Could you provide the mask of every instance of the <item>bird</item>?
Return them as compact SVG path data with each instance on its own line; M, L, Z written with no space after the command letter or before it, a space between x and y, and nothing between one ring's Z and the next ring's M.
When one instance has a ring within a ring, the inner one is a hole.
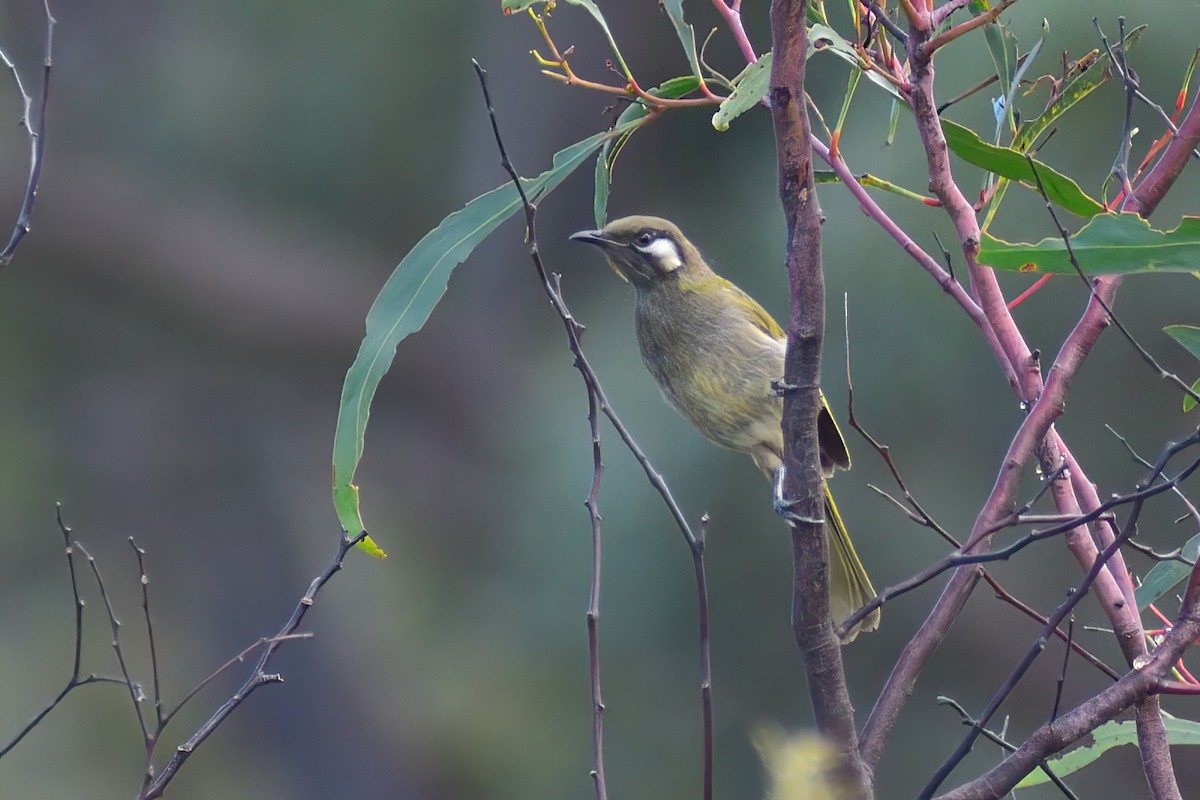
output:
M730 281L717 274L675 224L654 216L628 216L610 221L602 229L576 231L569 239L597 246L616 273L636 290L635 327L642 359L668 402L699 432L717 445L747 454L774 485L780 480L783 461L782 400L777 386L784 373L786 337L779 325L757 301ZM825 516L829 558L830 608L832 621L839 624L876 595L851 540L826 482L824 484ZM837 469L850 469L848 447L822 393L818 429L822 477L827 481ZM881 613L876 608L842 636L843 645L878 627Z

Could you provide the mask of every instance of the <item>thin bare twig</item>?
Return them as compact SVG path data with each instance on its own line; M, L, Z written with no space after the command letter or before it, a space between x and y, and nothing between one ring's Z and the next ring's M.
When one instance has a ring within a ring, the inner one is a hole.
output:
M228 699L184 742L177 747L175 752L156 776L148 770L138 800L153 800L162 796L166 788L193 753L254 692L265 685L282 682L282 676L277 673L267 673L266 669L273 655L284 642L297 638L295 632L310 608L314 605L316 596L329 580L341 570L346 553L368 536L365 530L352 537L342 531L334 559L321 574L314 578L287 620L276 635L263 640L261 653L251 673L235 693Z
M32 211L37 195L44 161L46 116L52 65L53 34L56 21L51 12L48 0L42 0L46 22L46 34L43 60L42 83L38 103L38 116L36 124L33 119L33 100L26 90L13 61L1 50L0 61L11 71L22 99L23 109L19 124L27 130L30 146L30 166L23 201L15 224L8 242L0 253L0 267L8 265L12 260L18 246L31 228Z
M142 687L131 677L120 640L119 633L121 624L117 618L104 581L95 558L86 551L81 544L76 541L74 546L85 557L95 579L107 612L112 634L111 646L113 647L124 681L127 687L144 740L148 741L150 736L140 703L146 698Z
M907 593L950 569L1008 559L1031 544L1059 535L1100 518L1113 508L1139 502L1167 491L1200 468L1200 461L1195 461L1174 477L1164 482L1142 488L1123 496L1114 497L1092 510L1042 530L1036 530L1000 549L983 552L961 550L950 554L906 579L884 588L874 599L848 617L839 627L839 631L847 630L870 613L890 600ZM1200 442L1200 434L1194 434L1182 442L1171 445L1170 452L1177 453Z
M60 502L56 507L57 524L63 539L73 599L75 626L74 648L72 673L63 687L51 701L30 719L28 723L6 744L0 750L0 759L15 748L50 713L76 688L93 683L111 683L119 685L126 685L126 681L122 678L92 674L85 676L81 675L83 623L85 603L80 594L78 579L74 557L77 549L71 528L66 525L62 516L62 507Z
M127 540L135 554L138 566L144 616L149 650L151 660L156 728L160 731L165 724L161 691L160 677L157 650L150 610L148 587L149 579L145 565L146 550L137 546L132 536Z
M609 403L598 376L585 356L580 339L583 327L573 316L563 297L559 276L548 273L541 258L536 232L536 207L526 195L520 177L508 155L502 139L483 68L473 61L480 82L502 166L514 184L524 210L529 253L547 295L564 326L575 367L580 373L589 396L589 409L593 404L606 416L621 440L641 466L649 481L667 506L692 555L699 599L699 643L701 666L701 691L703 722L703 763L705 800L712 799L713 751L712 682L707 587L703 555L707 516L702 519L700 536L694 534L660 473L656 470ZM595 754L597 767L593 771L597 800L605 800L607 793L603 770L602 752L598 748ZM592 668L596 670L593 685L594 726L599 725L603 704L598 704L598 642L592 652ZM594 466L598 457L598 434L592 426ZM598 472L593 471L593 488L597 488ZM595 747L600 748L603 739L594 737ZM589 638L593 630L589 605ZM598 615L598 593L594 604ZM593 516L593 524L598 525L598 516Z
M854 393L851 370L848 317L848 295L846 295L844 313L846 352L845 356L848 399L848 424L867 440L884 461L905 498L908 506L877 487L869 486L893 503L913 521L934 531L956 549L961 547L960 542L946 529L932 518L911 493L891 455L890 447L881 443L859 423L854 410ZM982 579L992 587L996 597L1042 625L1047 625L1047 618L1036 611L1007 591L987 569L981 566ZM1081 646L1069 634L1056 627L1054 633L1072 650L1114 680L1119 679L1119 674L1096 656ZM1059 517L1054 521L1066 521Z
M1064 748L1155 691L1160 689L1166 676L1183 651L1200 635L1200 586L1194 569L1175 627L1166 633L1159 645L1116 683L1056 720L1039 728L1013 754L987 773L941 796L941 800L981 800L1003 796L1048 755Z
M938 696L937 702L950 707L962 717L963 724L973 728L978 728L981 735L1010 753L1016 751L1017 747L1006 740L1003 735L997 733L981 725L963 706L953 699L945 696ZM1078 800L1077 795L1054 773L1044 759L1038 765L1047 776L1051 783L1057 787L1068 798L1072 800Z
M1153 487L1163 475L1169 461L1176 455L1200 440L1200 434L1195 434L1188 444L1172 444L1166 447L1149 475L1139 483L1139 496L1134 500L1129 516L1120 533L1095 560L1085 576L1070 595L1051 616L1041 635L1037 638L990 701L978 719L981 727L986 725L1044 649L1052 626L1058 626L1082 599L1099 575L1104 572L1106 563L1135 532L1138 518L1149 495L1140 494L1144 490ZM979 728L974 728L963 740L955 751L936 772L918 796L919 800L928 800L970 750L979 733ZM1199 466L1200 462L1194 462L1171 482L1176 482Z

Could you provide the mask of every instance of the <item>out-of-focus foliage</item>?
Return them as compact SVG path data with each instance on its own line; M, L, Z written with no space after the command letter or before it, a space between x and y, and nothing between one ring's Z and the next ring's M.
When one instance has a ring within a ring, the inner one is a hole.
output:
M813 733L789 735L777 727L763 726L754 732L753 740L768 775L767 800L840 800L854 796L840 781L838 775L839 757L836 749L820 736Z

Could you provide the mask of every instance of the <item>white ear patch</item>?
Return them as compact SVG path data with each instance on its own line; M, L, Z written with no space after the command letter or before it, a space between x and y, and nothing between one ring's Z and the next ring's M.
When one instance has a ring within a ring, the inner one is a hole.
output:
M677 246L673 240L668 237L657 237L649 245L638 249L654 258L664 272L671 272L681 267L683 262Z

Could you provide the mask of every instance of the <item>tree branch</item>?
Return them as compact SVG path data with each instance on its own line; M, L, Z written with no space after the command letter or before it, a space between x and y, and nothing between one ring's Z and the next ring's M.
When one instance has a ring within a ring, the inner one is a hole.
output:
M564 326L575 367L579 371L589 397L589 410L593 447L593 484L587 503L593 526L593 578L588 611L589 648L592 675L593 733L596 766L593 771L597 800L603 800L607 795L604 775L602 745L602 718L604 707L600 697L597 625L599 613L599 517L596 504L602 461L600 457L598 429L595 424L595 410L599 409L608 419L626 447L642 467L651 485L661 496L691 552L698 595L698 614L703 730L703 798L711 800L713 791L713 744L712 683L708 600L704 556L707 516L702 517L699 535L694 534L662 477L656 470L609 403L598 376L583 352L581 338L584 328L574 317L563 298L559 275L548 273L541 258L536 235L536 205L527 197L519 175L507 154L491 100L484 69L473 61L482 89L502 165L514 184L523 206L530 255L546 294Z
M815 192L810 133L804 89L807 40L805 0L773 0L771 7L773 58L769 90L779 166L779 189L788 229L787 260L791 299L786 360L783 423L784 447L781 483L792 531L794 575L792 613L793 630L804 660L817 728L842 751L847 782L859 798L873 797L870 774L858 751L856 728L846 684L840 648L829 617L829 594L822 477L819 461L816 420L820 402L819 382L824 326L824 292L820 243L821 214Z
M312 581L306 593L301 597L291 615L277 634L264 640L261 654L251 673L239 689L227 700L182 744L177 747L175 753L159 773L154 776L149 769L138 800L152 800L163 796L166 788L190 756L254 691L268 684L282 682L282 675L266 673L266 668L277 649L286 641L292 638L307 612L314 604L316 595L341 568L346 553L367 536L366 530L352 538L343 531L334 559L325 570Z
M1200 634L1200 592L1195 591L1196 570L1179 618L1157 648L1118 682L1065 715L1039 728L1010 756L986 774L941 796L940 800L980 800L1004 796L1045 757L1068 746L1156 690L1158 684L1169 672L1175 661Z
M53 34L56 21L51 12L48 0L43 0L46 29L41 90L38 103L38 116L35 124L32 111L34 101L26 91L14 64L4 51L0 51L0 61L11 71L22 99L23 111L19 123L27 131L30 147L30 164L25 193L17 219L7 244L0 252L0 268L11 262L20 243L31 228L32 211L37 196L44 160L46 115L52 66Z

